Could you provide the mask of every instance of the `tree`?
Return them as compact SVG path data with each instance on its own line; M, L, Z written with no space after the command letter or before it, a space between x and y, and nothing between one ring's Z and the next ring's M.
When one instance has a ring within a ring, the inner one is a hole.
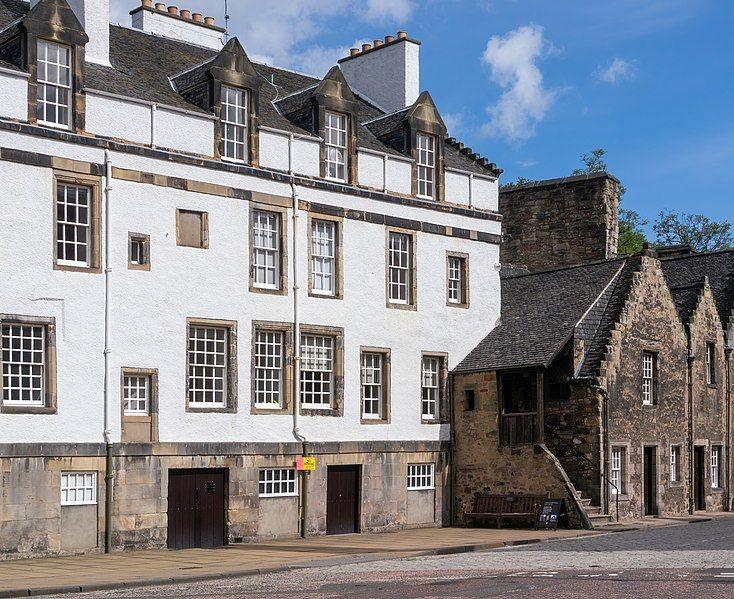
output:
M580 175L607 171L607 165L604 159L606 152L606 150L602 148L597 148L589 154L582 154L581 159L585 166L581 168L574 169L572 175Z
M668 210L661 211L653 226L659 245L689 245L694 251L701 252L712 251L731 248L734 241L732 234L732 225L727 221L714 221L703 215L697 214L679 214Z

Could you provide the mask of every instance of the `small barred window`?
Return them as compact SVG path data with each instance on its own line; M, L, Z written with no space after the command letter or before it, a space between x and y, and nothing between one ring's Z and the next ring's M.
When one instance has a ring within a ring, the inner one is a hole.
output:
M434 479L434 464L430 463L431 464L410 464L408 467L407 490L420 490L433 489L435 488Z
M259 497L271 497L294 496L298 494L296 478L297 476L295 469L261 469L259 472Z

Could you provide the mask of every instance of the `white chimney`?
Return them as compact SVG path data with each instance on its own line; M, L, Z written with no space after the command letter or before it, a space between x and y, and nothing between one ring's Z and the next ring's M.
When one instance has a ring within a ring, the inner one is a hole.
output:
M154 3L150 0L141 0L141 5L130 12L132 16L132 27L148 33L195 45L204 47L218 51L222 49L225 30L215 25L213 18L185 9L179 10L177 6L171 5L167 7L161 2Z
M386 36L384 41L375 39L375 45L364 44L361 49L353 48L348 57L339 60L339 65L348 83L353 90L372 101L387 112L393 112L411 105L418 99L420 87L419 80L419 54L420 42L410 38L401 30L396 37Z
M85 45L85 60L110 67L109 54L109 0L66 0L84 29L90 41ZM31 8L42 0L30 0Z

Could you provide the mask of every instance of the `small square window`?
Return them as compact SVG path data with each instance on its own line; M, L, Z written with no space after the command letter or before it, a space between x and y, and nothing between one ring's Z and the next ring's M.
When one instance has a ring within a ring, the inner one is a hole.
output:
M140 416L148 416L150 409L150 405L151 383L150 376L145 376L125 375L123 382L123 409L125 415Z
M427 464L409 464L408 468L407 487L407 491L422 490L429 490L435 488L434 477L434 463L429 463Z
M128 250L128 268L134 270L150 270L150 239L148 235L133 233L129 233Z
M298 496L297 475L296 470L292 469L279 469L261 469L259 472L259 497L279 497Z
M60 502L62 506L69 505L92 505L97 503L97 472L61 472L61 495Z
M177 244L181 246L199 248L208 248L208 214L205 212L178 209L176 226L177 234Z

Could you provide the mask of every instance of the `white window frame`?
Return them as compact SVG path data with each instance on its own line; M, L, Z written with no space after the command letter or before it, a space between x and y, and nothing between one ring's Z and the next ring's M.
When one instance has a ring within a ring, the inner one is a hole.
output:
M681 482L679 479L680 457L681 455L680 446L676 445L671 445L670 450L670 482Z
M466 303L465 292L465 258L449 255L448 258L448 272L447 276L448 292L448 301L452 304L462 304Z
M63 506L76 505L97 505L97 471L62 471L60 483L60 503ZM81 492L81 499L79 496Z
M231 332L229 328L192 323L188 325L188 406L192 409L221 408L227 407L229 378L231 375L229 361L229 336ZM206 393L211 393L212 401L206 401ZM214 352L210 351L209 345L214 342ZM217 381L221 381L221 389L217 389ZM202 394L205 399L197 399ZM195 386L195 381L201 384ZM200 349L203 342L203 351Z
M366 420L372 419L379 420L384 417L385 387L385 354L372 351L362 351L360 360L361 382L362 418Z
M407 476L407 491L431 490L435 489L435 463L423 463L421 464L409 464Z
M298 496L298 478L297 471L292 468L261 468L259 471L259 477L258 496L261 498L286 497Z
M656 358L654 352L647 351L643 351L642 360L642 401L643 405L654 405L655 401L655 376Z
M349 116L343 113L326 110L325 115L324 139L325 147L325 178L331 180L342 182L346 182L348 178L349 159L348 144L348 122Z
M46 403L47 379L47 330L46 325L31 323L2 322L0 326L2 357L2 390L3 406L25 406L44 407ZM20 378L19 385L13 385L13 380ZM31 348L25 347L29 341ZM20 396L13 400L13 395ZM25 394L29 399L22 399Z
M319 219L311 219L311 293L317 295L336 296L337 261L337 222Z
M255 288L274 290L280 290L281 262L281 217L280 213L257 209L252 211L252 283ZM273 283L268 282L269 273L272 273Z
M335 378L334 374L335 364L336 337L329 335L310 333L301 333L301 340L300 379L299 392L301 405L305 408L319 410L329 410L333 408L335 387ZM327 391L314 391L317 384L322 389L326 387ZM306 391L307 385L311 385L311 392ZM309 397L309 401L306 401L305 397ZM314 401L318 397L321 401Z
M423 420L437 420L439 417L439 408L441 396L442 358L438 356L424 355L421 360L421 416Z
M716 383L715 360L716 347L714 343L706 342L706 356L705 360L706 372L706 382L709 386Z
M711 445L711 485L712 489L720 489L720 468L721 446L715 445Z
M417 195L421 198L434 200L436 196L436 137L425 133L416 133L416 139Z
M123 411L125 416L148 416L150 412L151 386L151 379L150 375L133 374L123 374ZM136 405L135 409L130 408L131 405Z
M612 494L614 495L618 494L623 495L625 492L624 485L626 450L626 448L621 446L613 446L611 449L610 472L610 480L614 485L610 485Z
M388 237L388 299L391 304L412 305L413 301L413 252L413 235L396 231L390 231Z
M72 121L73 83L72 50L69 46L39 39L37 43L37 66L36 117L39 124L57 128L70 129ZM50 92L58 99L59 95L65 93L68 101L64 103L57 101L50 102L46 99ZM55 106L54 110L57 120L46 120L48 106ZM67 73L67 83L63 82L61 76L62 71ZM64 115L67 123L59 122L59 115ZM49 51L54 51L55 57L49 58ZM43 114L45 118L39 118L39 113ZM55 76L50 74L55 72Z
M92 187L57 181L55 209L56 213L56 232L55 236L56 250L56 261L58 265L89 268L91 265L93 246L92 242L93 200L94 191ZM86 260L69 259L65 256L72 246L74 250L74 258L78 256L80 247L84 247L86 251ZM80 191L84 191L86 195L86 203L81 203ZM86 210L86 220L80 216L80 210ZM66 236L73 230L73 239ZM59 218L62 210L64 218ZM73 198L69 195L73 189Z
M220 153L222 159L239 163L247 163L249 150L248 133L249 94L247 90L221 85L220 115L220 130L221 134ZM228 150L230 146L234 152L233 156ZM234 136L229 136L227 132L232 132Z
M283 405L283 399L285 391L284 385L285 381L284 373L285 357L285 332L277 330L256 328L255 333L253 362L254 370L254 406L260 409L281 409Z

